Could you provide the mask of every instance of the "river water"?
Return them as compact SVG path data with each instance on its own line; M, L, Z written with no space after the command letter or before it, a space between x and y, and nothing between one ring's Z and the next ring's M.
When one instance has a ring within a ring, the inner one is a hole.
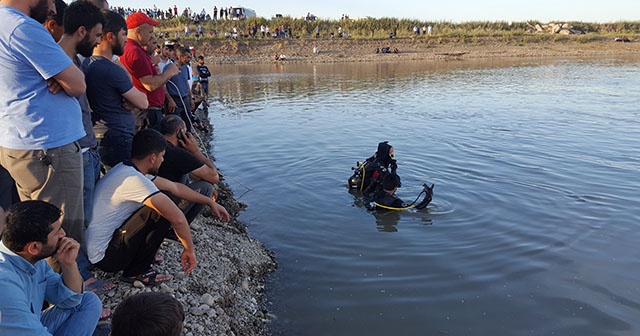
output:
M276 317L270 326L272 335L640 335L640 65L640 58L583 60L445 61L440 62L236 65L213 66L211 121L215 124L214 151L218 165L240 200L249 206L239 218L248 224L250 234L275 252L279 267L266 284L267 307ZM397 194L409 202L419 193L423 182L435 183L434 202L424 211L405 211L382 215L368 212L345 185L355 163L370 156L384 139L395 147L402 184Z

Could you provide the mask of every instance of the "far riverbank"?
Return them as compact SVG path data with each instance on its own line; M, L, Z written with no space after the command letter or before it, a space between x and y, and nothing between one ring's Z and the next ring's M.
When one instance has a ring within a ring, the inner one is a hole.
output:
M198 55L205 55L209 64L242 64L275 62L275 54L286 56L279 62L323 63L342 62L437 61L448 60L494 58L553 57L594 57L636 55L640 50L640 43L634 41L623 43L607 37L567 36L557 36L552 39L534 36L514 37L510 40L503 37L427 38L373 39L369 40L341 38L327 39L235 39L192 41L187 43L195 46ZM375 52L377 48L389 47L392 51L397 48L399 53L382 54ZM319 53L314 54L314 46Z

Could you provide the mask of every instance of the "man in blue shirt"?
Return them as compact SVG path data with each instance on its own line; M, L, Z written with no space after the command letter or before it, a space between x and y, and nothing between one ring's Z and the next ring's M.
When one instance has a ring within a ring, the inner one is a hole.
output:
M127 28L126 21L117 13L105 10L103 13L106 19L100 44L93 51L93 56L85 62L86 67L87 97L93 112L92 116L95 123L94 130L97 137L101 138L99 146L99 153L102 162L106 167L110 168L130 158L132 140L135 133L135 118L131 111L123 107L123 100L140 109L146 109L148 105L147 96L135 88L124 69L112 62L113 55L119 56L123 54L126 41Z
M62 209L63 213L62 225L69 235L78 241L82 240L83 218L83 187L82 158L79 145L76 141L85 135L79 103L74 97L83 93L86 87L83 74L73 63L42 25L48 15L56 11L52 1L26 0L3 0L0 6L0 64L0 117L0 163L10 174L16 183L21 200L37 199L48 201Z
M176 47L176 53L177 59L176 64L180 71L177 75L173 76L166 85L167 90L175 102L177 106L174 113L181 116L187 126L187 130L191 131L192 122L191 111L195 108L193 100L191 97L191 91L188 81L191 77L188 65L191 60L192 54L186 47ZM165 66L165 68L169 68L171 64Z
M65 9L63 19L64 32L58 43L76 66L80 67L81 60L92 55L94 47L100 43L105 18L101 11L92 3L87 1L74 1ZM86 135L77 141L82 151L83 165L83 186L84 224L85 228L90 221L94 187L100 175L100 162L97 150L97 140L94 134L91 114L86 95L86 93L77 97L81 107L83 125Z
M42 201L28 201L14 204L7 212L0 247L0 335L24 336L43 335L92 335L95 329L101 313L101 302L94 292L83 293L82 281L76 262L80 244L66 235L60 220L61 212L56 206ZM55 273L44 259L51 256L61 267L61 274ZM44 300L55 305L41 312Z

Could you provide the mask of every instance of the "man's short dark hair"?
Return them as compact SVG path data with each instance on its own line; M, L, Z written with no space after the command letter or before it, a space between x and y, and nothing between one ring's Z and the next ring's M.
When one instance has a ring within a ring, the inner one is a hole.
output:
M125 19L119 14L113 11L102 9L102 13L106 21L103 24L103 36L110 32L114 34L118 34L122 30L127 31L127 25Z
M108 1L106 0L91 0L90 2L100 9L104 9L105 6L108 6Z
M147 128L140 131L133 137L131 157L133 159L142 159L146 158L149 154L158 154L165 150L167 145L166 139L163 137L161 133L154 129Z
M183 120L180 116L174 115L166 115L161 121L159 125L159 129L160 133L164 135L168 135L175 134L178 129L182 128L185 124Z
M176 49L176 56L191 55L191 54L190 50L186 47L181 46L177 46Z
M99 23L104 25L105 21L104 15L102 13L94 4L85 0L78 0L71 3L64 12L63 24L64 26L64 34L70 35L77 31L80 27L84 26L88 31L94 28Z
M202 60L200 59L204 60L204 56L202 55L201 55L197 57L198 60Z
M2 241L6 247L12 251L17 252L22 251L27 243L32 242L36 242L47 243L47 237L51 230L51 224L57 221L61 216L61 212L59 208L52 204L42 201L34 200L30 200L13 204L6 213L6 222L2 234Z
M56 0L55 3L56 10L56 14L54 15L50 15L47 17L47 21L52 20L54 20L57 25L59 26L63 26L63 22L64 13L66 9L68 6L63 0Z
M112 325L111 336L178 336L182 334L183 327L183 323L185 315L182 305L174 298L168 294L157 292L146 292L127 297L117 306L112 318Z

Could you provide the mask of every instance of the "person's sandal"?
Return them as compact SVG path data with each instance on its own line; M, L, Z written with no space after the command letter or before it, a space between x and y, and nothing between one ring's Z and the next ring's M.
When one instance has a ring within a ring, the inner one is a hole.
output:
M134 283L135 281L139 281L146 286L154 286L163 282L171 281L172 277L168 274L169 278L165 280L160 280L156 281L156 278L160 275L166 275L158 273L156 270L151 269L145 273L132 277L127 277L121 276L121 280L128 283Z
M105 294L114 290L117 288L117 285L109 282L107 282L101 279L96 279L95 281L87 285L86 283L84 286L84 291L88 291L93 292L99 295ZM106 289L104 288L107 287Z
M159 264L163 262L164 260L164 258L162 254L158 253L156 253L154 259L154 263Z

